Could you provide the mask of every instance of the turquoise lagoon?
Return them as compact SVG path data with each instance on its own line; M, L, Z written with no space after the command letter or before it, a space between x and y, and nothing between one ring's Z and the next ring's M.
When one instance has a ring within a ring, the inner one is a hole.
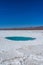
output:
M31 40L35 40L35 38L29 37L23 37L15 36L17 37L14 36L12 37L5 37L6 39L14 41L26 41Z

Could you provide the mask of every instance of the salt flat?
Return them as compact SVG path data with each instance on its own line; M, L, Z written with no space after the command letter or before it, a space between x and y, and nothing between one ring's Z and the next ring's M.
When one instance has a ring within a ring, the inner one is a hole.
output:
M20 30L22 31L18 30L9 30L3 31L5 30L0 30L0 65L43 65L43 30L29 30L31 31L25 30ZM30 37L37 38L35 40L29 41L12 41L4 38L9 36L19 36Z

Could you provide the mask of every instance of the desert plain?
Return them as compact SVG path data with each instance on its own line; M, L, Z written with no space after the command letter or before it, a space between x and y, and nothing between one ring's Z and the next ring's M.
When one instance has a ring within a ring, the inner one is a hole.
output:
M0 65L43 65L43 30L0 30ZM6 39L5 38L5 37L9 37L10 36L17 36L30 37L37 38L35 40L23 41L14 41Z

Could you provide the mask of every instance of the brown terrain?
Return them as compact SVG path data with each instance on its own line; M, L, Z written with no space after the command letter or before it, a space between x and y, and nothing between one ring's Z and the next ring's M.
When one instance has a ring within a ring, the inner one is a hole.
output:
M25 28L27 27L23 28L0 28L0 30L43 30L43 26L38 26L40 27L29 27Z

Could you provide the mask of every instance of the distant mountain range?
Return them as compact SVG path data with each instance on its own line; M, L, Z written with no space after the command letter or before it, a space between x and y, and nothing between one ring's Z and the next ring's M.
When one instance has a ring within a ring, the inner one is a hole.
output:
M40 27L30 27L18 28L0 28L0 30L43 30L43 26L38 26Z

